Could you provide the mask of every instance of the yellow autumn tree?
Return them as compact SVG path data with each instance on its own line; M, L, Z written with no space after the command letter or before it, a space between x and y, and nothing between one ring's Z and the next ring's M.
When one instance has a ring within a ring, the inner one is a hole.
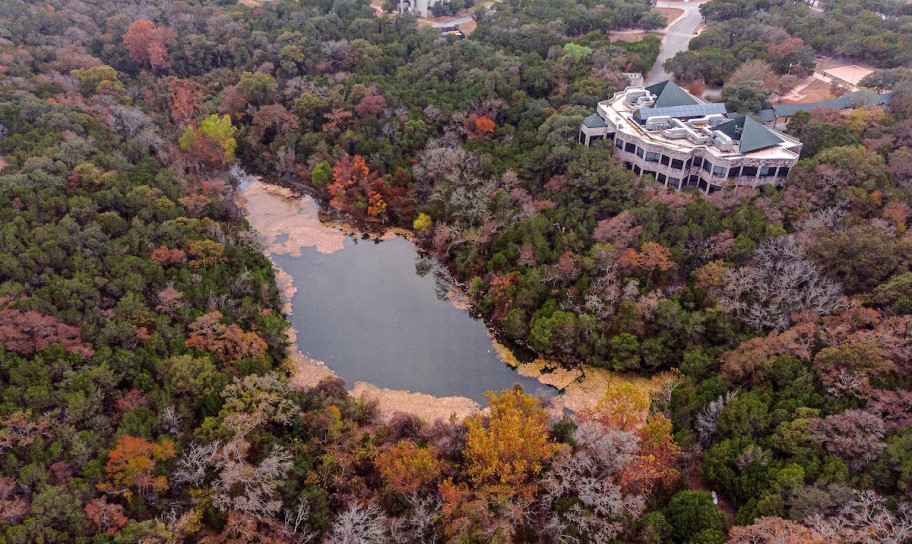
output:
M607 387L604 396L597 405L595 411L588 415L608 429L634 432L645 423L651 402L650 393L647 388L626 382L612 382Z
M467 460L467 472L472 482L488 491L509 496L516 495L531 497L536 489L531 480L542 470L545 463L556 453L557 446L548 439L548 417L538 400L518 390L487 394L490 410L490 415L475 414L466 420L468 427L467 440L464 452Z

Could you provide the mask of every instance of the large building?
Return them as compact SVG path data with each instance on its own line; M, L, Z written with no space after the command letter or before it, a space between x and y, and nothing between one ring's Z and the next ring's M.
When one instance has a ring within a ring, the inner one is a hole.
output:
M769 184L782 185L798 160L802 144L795 138L772 129L748 116L729 115L723 103L708 103L694 96L669 80L647 87L631 87L598 104L596 113L586 118L580 127L579 142L588 146L600 139L612 140L614 157L622 164L640 175L650 175L667 187L678 189L696 187L708 194L728 184L755 186Z
M399 13L403 13L412 12L416 14L420 17L428 17L431 7L447 0L399 0Z

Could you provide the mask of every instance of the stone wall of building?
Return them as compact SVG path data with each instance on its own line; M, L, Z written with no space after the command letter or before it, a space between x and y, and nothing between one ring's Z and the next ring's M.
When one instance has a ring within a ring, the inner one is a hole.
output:
M679 189L689 186L695 186L707 193L731 183L744 186L755 186L771 184L778 185L784 184L792 167L797 163L797 159L760 159L741 156L725 157L714 156L701 147L686 150L672 149L656 143L647 141L629 134L618 132L612 145L613 155L617 162L641 175L653 175L661 184ZM713 166L725 169L720 176L703 167L707 162ZM658 154L657 161L649 160L649 152ZM618 147L620 141L622 146Z

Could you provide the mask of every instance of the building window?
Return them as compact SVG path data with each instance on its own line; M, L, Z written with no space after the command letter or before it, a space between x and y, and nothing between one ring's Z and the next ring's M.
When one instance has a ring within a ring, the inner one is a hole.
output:
M706 172L712 172L713 166L709 161L704 161L702 164L702 169Z
M639 147L637 147L636 150L636 155L641 158L645 157L644 156L644 152L643 148Z
M700 157L694 157L693 162L693 166L698 167L700 167L703 163L703 159Z
M641 170L639 166L635 165L633 167L633 172L638 175L641 173Z
M677 188L680 183L680 179L672 177L668 177L668 184L666 185L672 185Z
M745 166L742 169L742 176L745 177L755 177L758 171L757 167Z
M615 147L618 149L623 149L624 144L623 140L619 139L618 138L615 142Z
M581 132L580 131L579 138L579 143L586 143L585 140L585 133Z
M760 168L759 176L763 177L767 177L775 175L776 169L775 167L771 167L765 166Z
M660 158L660 153L652 152L646 152L645 156L645 160L648 162L659 162Z
M665 155L661 155L660 162L661 164L666 166L669 165L669 157Z
M788 167L780 167L778 171L778 176L784 178L788 176L789 174L790 168Z
M672 159L671 162L671 168L674 169L679 170L683 168L685 163L681 160L677 159Z
M652 176L654 180L656 177L656 172L652 171L645 171L643 172L644 176L649 175L647 176Z
M728 177L733 179L739 177L741 171L741 167L738 167L734 168L730 168L729 171Z
M726 168L724 167L718 166L714 166L712 172L713 172L713 176L720 177L725 177L726 172Z
M636 148L635 144L631 143L626 143L625 146L624 150L629 153L633 153L636 149Z
M667 176L664 174L659 173L657 177L657 181L664 184L666 182Z

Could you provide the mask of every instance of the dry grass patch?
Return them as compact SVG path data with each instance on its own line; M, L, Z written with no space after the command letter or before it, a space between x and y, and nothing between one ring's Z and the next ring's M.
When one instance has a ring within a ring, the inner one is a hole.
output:
M443 419L447 420L454 417L459 421L480 410L480 405L471 399L464 397L437 397L421 393L414 393L406 391L385 389L368 383L358 381L350 392L352 396L363 400L376 402L382 418L388 418L398 411L416 415L427 422L431 422L437 419Z
M266 183L258 180L250 184L236 199L237 204L245 211L246 218L261 237L269 252L275 254L299 256L303 248L312 247L321 253L332 253L344 248L345 233L336 228L326 226L321 221L319 215L320 207L313 199L296 197L291 190Z
M654 8L650 11L663 15L667 19L667 24L671 24L679 17L685 13L685 10L680 8L671 8L657 7L659 8Z

